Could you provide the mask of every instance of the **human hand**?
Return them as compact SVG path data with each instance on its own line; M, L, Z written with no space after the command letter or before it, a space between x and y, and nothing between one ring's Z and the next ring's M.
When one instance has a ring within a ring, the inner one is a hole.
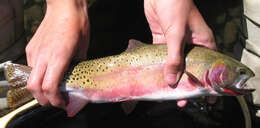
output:
M152 33L153 39L153 44L162 43L167 43L168 49L168 55L166 60L166 64L164 68L164 72L165 80L170 86L174 86L178 81L183 73L184 59L184 50L186 38L192 44L200 45L212 49L217 49L215 44L214 39L212 32L205 22L194 4L192 0L144 0L144 8L147 19ZM187 100L183 100L179 100L177 104L181 107L186 106Z
M58 85L72 58L75 57L75 59L82 59L86 58L86 52L88 47L89 25L88 17L87 12L87 6L85 0L70 0L66 1L52 0L46 0L47 4L47 9L46 14L43 20L35 34L27 45L26 50L27 62L29 66L33 67L32 71L30 75L29 80L27 84L27 88L33 95L38 101L42 105L46 105L50 104L57 107L64 107L65 103L59 91Z

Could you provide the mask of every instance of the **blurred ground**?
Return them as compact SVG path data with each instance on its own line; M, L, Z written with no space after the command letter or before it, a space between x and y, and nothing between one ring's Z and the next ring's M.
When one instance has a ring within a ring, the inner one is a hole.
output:
M61 110L48 107L44 108L36 107L35 109L26 112L16 118L17 120L11 123L8 127L27 128L31 128L35 127L44 128L61 127L65 128L74 127L100 127L105 126L110 127L140 127L143 125L146 127L155 127L202 128L207 127L216 128L233 127L240 128L244 127L244 120L239 106L235 98L231 97L219 99L217 105L202 105L191 102L189 107L182 109L176 107L176 102L165 102L161 103L151 102L142 102L138 105L136 110L129 116L123 114L119 104L90 104L74 118L66 118L65 112ZM94 58L116 54L122 52L127 45L127 41L132 38L147 42L151 42L151 37L149 27L145 19L141 0L109 0L105 1L97 0L90 1L89 13L91 25L91 42L88 55L89 58ZM240 41L239 35L241 30L241 0L228 1L222 0L213 1L203 0L194 0L206 21L213 31L219 51L232 56L235 44ZM43 0L24 0L24 23L27 43L37 28L43 18L45 10L45 4Z

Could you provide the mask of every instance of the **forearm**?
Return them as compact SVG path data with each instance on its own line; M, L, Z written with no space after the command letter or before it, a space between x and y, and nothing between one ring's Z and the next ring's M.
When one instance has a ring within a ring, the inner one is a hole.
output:
M62 28L59 29L62 29L66 32L70 31L70 33L79 33L78 42L70 41L70 43L77 43L77 49L74 49L78 52L74 55L74 59L85 59L86 57L86 52L88 48L89 44L90 24L89 25L88 11L87 4L86 0L46 0L47 6L47 11L44 20L49 20L54 18L55 16L58 20L54 21L59 23L61 28L62 27L66 24L71 24L69 28L73 30L67 30ZM65 34L61 34L59 35L63 35ZM60 42L63 43L65 42Z
M89 23L87 9L87 3L83 0L46 0L47 4L47 10L44 18L41 24L32 38L26 47L26 52L27 62L29 66L33 67L29 80L27 84L27 89L31 91L34 97L38 100L41 105L45 105L50 104L54 106L60 107L64 107L65 103L58 89L59 83L70 62L73 57L79 59L85 59L88 45L89 27Z
M146 16L150 26L153 36L153 41L154 43L171 42L175 42L174 46L175 44L175 46L181 43L185 33L186 29L189 12L191 11L191 5L193 4L193 0L172 0L168 1L162 0L145 0L144 3L144 7ZM167 39L172 39L176 41L167 41ZM170 36L174 36L174 38L172 37L168 37ZM177 41L178 44L176 44Z
M202 24L203 25L206 25L206 23L203 18L199 11L194 3L193 3L191 7L191 9L188 19L188 21L191 21L187 24L189 24L189 27L194 28L200 28Z
M75 23L79 23L77 24L78 26L76 27L85 28L86 28L86 25L89 25L88 12L87 8L87 4L86 0L46 0L47 5L47 9L45 17L49 16L51 12L51 14L56 16L60 19L64 21L69 20L74 20Z

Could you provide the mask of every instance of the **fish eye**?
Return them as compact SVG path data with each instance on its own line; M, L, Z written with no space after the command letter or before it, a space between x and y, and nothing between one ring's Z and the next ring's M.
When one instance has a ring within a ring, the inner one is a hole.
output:
M245 75L246 74L246 70L241 68L239 70L239 74L241 75Z

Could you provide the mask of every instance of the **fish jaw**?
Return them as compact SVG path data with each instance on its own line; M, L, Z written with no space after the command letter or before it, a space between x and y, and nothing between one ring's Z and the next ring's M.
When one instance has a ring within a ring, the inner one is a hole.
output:
M253 92L254 91L256 90L252 88L249 88L246 84L247 81L252 77L254 77L254 75L248 76L250 75L242 75L229 87L223 88L223 92L226 93L230 95L230 94L233 95L245 95Z

